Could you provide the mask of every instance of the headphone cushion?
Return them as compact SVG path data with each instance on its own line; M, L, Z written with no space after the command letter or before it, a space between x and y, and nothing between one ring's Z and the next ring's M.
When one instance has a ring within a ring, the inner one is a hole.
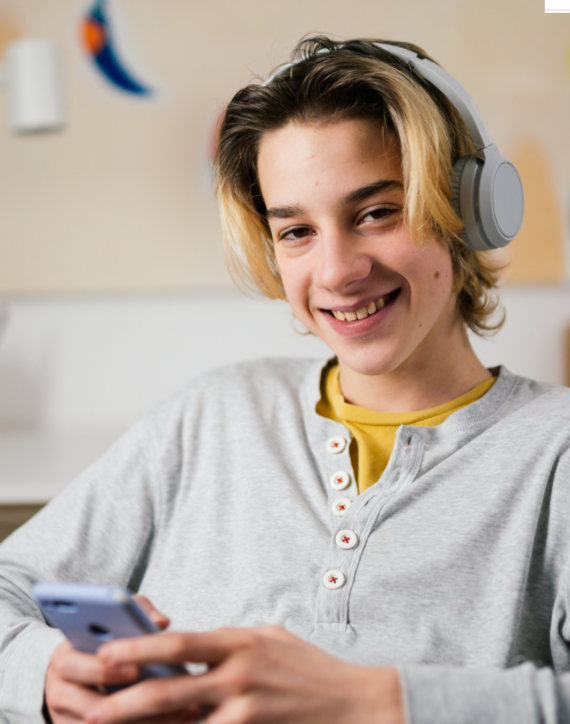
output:
M470 155L466 155L457 160L453 167L453 172L451 180L451 198L450 200L452 207L458 216L464 221L461 211L461 187L463 172L467 163L471 157ZM471 246L464 226L460 236L467 246Z

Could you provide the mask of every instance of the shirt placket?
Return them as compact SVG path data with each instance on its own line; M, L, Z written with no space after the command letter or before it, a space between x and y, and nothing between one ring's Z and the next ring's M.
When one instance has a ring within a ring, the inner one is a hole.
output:
M328 438L321 446L320 452L323 469L327 471L332 534L330 543L321 571L316 603L316 625L324 625L343 631L348 626L350 594L364 549L369 536L378 526L378 519L390 499L415 478L419 469L423 447L420 430L402 426L397 432L395 446L387 468L380 481L359 496L349 454L351 435L345 428L345 433Z

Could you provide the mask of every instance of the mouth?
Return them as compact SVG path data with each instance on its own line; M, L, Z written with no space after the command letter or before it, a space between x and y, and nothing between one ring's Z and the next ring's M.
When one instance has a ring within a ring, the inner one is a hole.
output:
M402 289L398 288L391 292L382 296L375 300L370 302L366 305L354 310L337 310L331 309L322 311L332 316L340 322L347 324L363 320L376 314L394 301Z

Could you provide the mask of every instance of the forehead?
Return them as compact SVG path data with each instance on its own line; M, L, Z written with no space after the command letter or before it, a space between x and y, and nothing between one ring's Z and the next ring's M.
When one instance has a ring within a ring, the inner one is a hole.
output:
M258 173L262 194L266 203L277 201L276 195L301 195L320 186L330 192L334 190L341 194L345 194L360 186L386 179L402 180L400 149L396 135L372 120L355 119L332 122L290 123L279 129L265 134L260 145L258 157Z

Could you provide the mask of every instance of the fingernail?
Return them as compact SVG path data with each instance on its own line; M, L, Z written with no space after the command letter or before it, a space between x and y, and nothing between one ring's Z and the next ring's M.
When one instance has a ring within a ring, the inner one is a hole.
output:
M97 710L93 710L89 712L88 712L85 717L87 721L91 723L91 724L95 724L100 720L101 716L100 712Z

